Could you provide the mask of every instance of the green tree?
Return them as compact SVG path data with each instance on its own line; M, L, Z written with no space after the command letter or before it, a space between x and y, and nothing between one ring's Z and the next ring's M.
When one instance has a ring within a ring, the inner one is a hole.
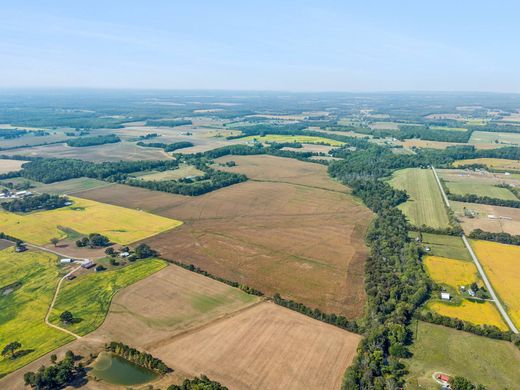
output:
M22 346L20 342L16 341L15 341L6 345L2 351L2 356L6 356L7 354L11 354L11 358L14 359L16 355L15 356L15 351L20 348Z
M58 242L59 242L59 238L53 237L53 239L52 237L50 241L54 246L55 248Z
M60 314L60 320L64 323L68 324L72 322L74 318L72 313L69 311L65 311Z

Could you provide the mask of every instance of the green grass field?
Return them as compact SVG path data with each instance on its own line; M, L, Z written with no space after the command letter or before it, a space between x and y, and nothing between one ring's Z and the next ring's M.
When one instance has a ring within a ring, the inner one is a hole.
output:
M45 324L44 319L60 277L64 272L57 265L57 256L45 252L29 251L21 253L14 253L14 247L0 251L0 349L10 342L19 341L22 345L21 349L23 355L15 359L0 357L0 377L25 365L43 355L68 342L73 340L72 336L50 327Z
M140 280L158 271L168 265L165 261L158 259L144 259L136 262L122 268L97 273L92 271L71 281L67 281L63 284L48 321L60 326L59 315L66 310L72 312L74 317L80 320L68 326L70 330L78 334L83 335L93 331L101 325L108 311L112 298L119 290Z
M151 181L157 181L176 180L187 177L192 176L203 176L204 172L198 169L192 165L185 165L175 169L171 170L159 171L150 171L138 176L139 179Z
M430 249L429 255L471 261L471 258L461 238L457 236L440 235L438 234L422 233L422 246L424 249L427 245ZM419 234L416 232L410 232L410 237L415 239Z
M496 144L497 147L510 145L511 146L520 145L520 133L506 133L496 132L474 131L468 143L474 145L478 146L480 144Z
M460 131L462 132L467 131L467 128L459 127L439 126L431 126L429 127L431 130L450 131Z
M395 172L392 178L389 182L393 187L406 191L410 197L409 200L399 206L409 220L412 225L419 226L425 225L435 228L445 228L449 227L449 222L447 213L439 189L432 171L430 169L410 168Z
M411 359L405 361L409 373L406 389L425 389L438 390L439 386L432 380L432 374L437 371L443 372L451 375L459 375L486 386L490 389L520 389L520 350L511 343L483 337L441 326L427 323L419 322L415 341L411 348L413 355Z
M453 182L445 181L445 184L450 192L451 193L457 195L475 194L475 195L507 200L518 200L514 194L506 188L497 187L492 185L476 182Z
M249 136L240 139L246 141L255 140L266 143L271 142L285 143L286 142L293 142L305 144L323 144L333 146L341 146L345 143L324 137L313 136L293 135L283 135L270 134L263 136Z

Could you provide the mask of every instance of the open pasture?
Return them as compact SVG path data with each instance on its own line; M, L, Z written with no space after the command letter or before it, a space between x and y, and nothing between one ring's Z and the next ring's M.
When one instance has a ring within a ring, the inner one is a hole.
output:
M181 179L186 177L201 176L205 174L194 166L190 165L184 165L176 169L161 171L157 171L147 172L146 174L137 176L137 178L144 180L151 181L157 181L176 180Z
M100 326L105 318L113 296L120 290L162 269L167 265L165 261L157 259L143 259L130 264L120 269L116 269L100 272L90 272L82 274L72 281L65 281L60 290L48 321L56 325L60 325L59 314L66 310L70 311L78 321L65 327L81 336L91 332Z
M463 132L467 131L467 128L461 127L440 126L430 126L428 127L432 130L443 131L459 131Z
M21 170L21 167L23 163L27 162L28 161L16 160L4 159L0 159L0 174L9 173L7 172L17 171Z
M503 170L520 171L520 161L516 160L507 159L489 158L477 158L473 159L468 159L455 161L453 164L454 167L457 167L465 165L480 164L485 165L490 168L494 168L499 170Z
M410 198L404 203L399 206L409 220L411 224L419 227L423 225L429 226L435 228L445 228L449 227L449 222L448 217L441 195L439 188L432 171L430 169L410 168L395 172L392 178L389 182L393 187L406 191Z
M304 388L321 389L335 389L340 387L345 369L350 365L356 353L356 348L362 337L312 319L269 302L265 302L221 321L216 321L208 326L173 339L153 350L154 355L171 364L173 368L194 375L203 373L233 389L300 389Z
M444 181L455 182L490 185L494 186L502 184L508 184L514 187L520 186L520 179L514 174L507 175L502 172L491 172L483 170L474 171L462 169L437 169L438 174ZM461 161L475 161L473 160L458 160ZM476 161L481 159L475 159Z
M515 235L520 235L520 209L507 207L471 203L457 202L452 201L450 203L458 220L459 220L465 232L469 234L472 230L479 229L486 231L496 233L504 232Z
M64 239L68 234L60 227L68 228L85 235L95 232L105 235L113 242L121 244L128 244L176 227L180 225L179 221L129 209L78 198L70 197L72 205L53 210L34 212L26 214L17 214L5 211L0 211L0 224L4 232L18 238L28 242L41 245L49 243L53 237Z
M439 386L432 378L433 372L443 372L453 376L463 376L474 382L485 385L489 389L505 389L516 390L520 389L520 371L517 367L520 363L520 351L512 343L488 338L434 324L419 322L416 329L415 340L411 348L414 357L405 361L409 372L406 388L416 390L422 389L433 390L438 390Z
M433 141L417 139L407 139L403 141L398 141L406 148L417 148L422 149L420 148L439 149L446 149L448 146L465 145L461 143L447 142L439 141Z
M476 282L478 277L476 266L472 262L434 256L425 256L423 261L427 271L432 280L440 284L445 284L456 290L458 290L460 286L467 286L474 282Z
M240 138L240 140L245 141L250 141L255 140L264 143L275 142L279 143L292 142L306 144L320 144L334 146L342 146L344 142L334 140L326 138L325 135L322 137L315 136L293 135L285 135L269 134L264 136L251 136Z
M421 241L423 249L429 248L431 250L427 253L432 256L472 261L471 258L461 238L456 236L443 235L427 233L422 233L422 241ZM410 232L410 236L415 239L419 234L416 232Z
M282 150L288 150L298 152L304 152L323 153L328 154L334 147L328 145L312 144L302 144L302 148L298 148L286 147L282 148Z
M508 245L492 242L477 240L472 240L471 244L475 252L500 300L504 303L511 318L516 325L520 327L520 283L517 282L520 280L520 246Z
M520 133L491 132L479 131L474 131L468 143L477 147L481 145L493 145L496 147L512 146L516 146L520 145Z
M460 304L447 303L443 301L437 300L430 301L427 305L428 309L441 315L466 321L475 325L488 325L495 326L504 331L510 330L503 320L497 308L494 303L487 301L483 302L471 301L463 298Z
M448 190L451 194L458 195L463 195L472 194L483 197L488 197L506 200L519 200L509 189L495 186L496 185L475 182L473 183L468 181L464 182L460 181L456 182L445 181L445 185L447 186Z
M279 293L284 296L325 311L354 317L361 314L364 301L364 264L367 254L364 236L373 214L361 202L348 194L349 189L327 177L326 168L320 165L267 156L231 156L237 163L236 171L243 170L252 175L253 180L196 197L188 197L117 185L81 193L82 197L141 209L171 218L182 219L185 223L181 228L164 233L146 241L165 257L195 264L212 273L256 288L267 294ZM279 169L270 169L273 164Z
M44 322L48 307L51 301L60 276L65 272L57 266L57 256L44 252L30 250L22 253L16 253L13 246L6 249L0 250L0 312L0 347L2 348L10 342L18 341L22 344L18 358L0 357L0 378L6 374L17 369L73 339L72 336L48 326Z

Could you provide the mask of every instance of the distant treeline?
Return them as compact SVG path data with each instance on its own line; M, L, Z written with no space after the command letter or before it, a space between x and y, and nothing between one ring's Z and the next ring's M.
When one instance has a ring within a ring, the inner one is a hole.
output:
M99 145L119 142L122 140L114 134L110 134L108 135L101 135L89 137L83 137L66 140L66 144L69 146L74 147L83 147Z
M38 210L50 210L59 208L65 206L69 201L67 197L63 197L58 195L52 195L44 193L40 195L35 195L23 198L17 199L12 200L8 202L2 202L1 204L2 208L8 211L13 212L28 212Z
M512 235L508 233L502 232L498 233L486 232L480 229L474 229L469 235L470 238L475 239L490 241L496 242L504 244L515 245L520 245L520 235Z
M480 196L473 194L463 194L465 195L451 194L447 194L449 199L454 201L472 203L492 205L507 207L516 208L520 208L520 200L502 199L485 196Z
M194 146L195 145L191 142L186 141L182 141L180 142L170 143L170 144L155 142L156 143L151 143L137 142L137 145L143 147L160 148L164 149L164 151L168 152L172 152L178 149L190 147Z
M129 361L134 363L138 365L149 369L153 371L157 372L162 375L172 371L163 361L159 359L152 356L151 354L140 351L122 343L113 341L106 345L106 350L116 354L124 358Z
M182 120L178 119L180 120L150 120L146 121L146 126L169 127L175 127L185 125L191 125L193 121L189 120Z
M7 128L0 130L0 138L7 139L13 139L21 137L27 135L31 134L38 137L41 136L45 136L50 134L46 131L42 130L31 130L19 129L15 128L13 129Z

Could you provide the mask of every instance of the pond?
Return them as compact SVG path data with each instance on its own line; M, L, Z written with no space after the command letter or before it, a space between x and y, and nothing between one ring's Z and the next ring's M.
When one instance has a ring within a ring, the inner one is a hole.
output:
M148 382L158 377L158 374L146 368L137 365L117 355L111 353L101 352L96 360L90 373L91 375L108 383L119 385L136 385Z

